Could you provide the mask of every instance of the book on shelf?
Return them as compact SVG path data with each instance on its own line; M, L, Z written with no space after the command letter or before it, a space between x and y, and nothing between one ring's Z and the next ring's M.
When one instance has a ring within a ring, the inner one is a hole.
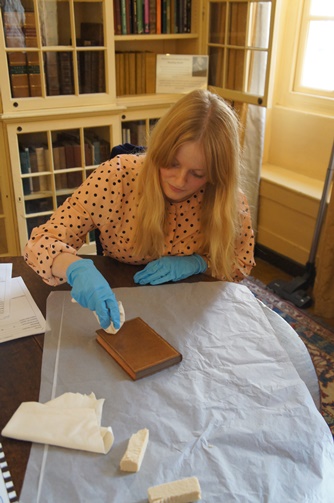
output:
M32 151L35 151L36 154L37 170L41 175L39 178L39 190L42 191L47 191L49 187L48 184L48 176L46 175L42 176L42 172L43 173L47 172L47 164L45 155L45 151L46 147L43 145L39 145L41 146L35 146L31 147Z
M26 11L25 13L24 28L23 26L25 37L25 41L26 47L37 47L37 34L36 29L35 12L31 11Z
M29 83L29 89L31 97L35 97L42 96L41 78L40 71L39 56L38 52L30 52L30 51L26 53L27 65L27 71Z
M120 35L122 34L122 30L121 11L121 4L120 0L114 0L114 4L113 2L114 8L114 34L116 35Z
M149 33L151 34L155 34L156 32L156 20L157 12L156 8L157 0L149 0L150 4L149 5Z
M63 189L68 188L66 168L65 146L58 142L54 142L52 148L53 156L53 160L54 170L58 172L55 175L56 189ZM64 171L59 173L58 171Z
M30 147L29 150L29 157L30 161L31 173L34 175L38 173L37 156L36 152L34 148ZM32 177L32 191L30 192L39 192L40 190L40 181L39 176L33 176Z
M144 33L146 34L150 34L150 0L144 0Z
M30 97L30 93L29 80L27 68L27 57L25 52L12 52L8 54L8 65L11 86L12 98Z
M156 66L156 54L152 52L136 51L134 52L116 52L115 58L116 60L116 92L118 96L126 95L147 94L155 94Z
M73 68L72 52L62 52L64 51L56 53L58 54L58 62L59 72L58 70L59 78L59 90L61 95L69 95L74 93Z
M19 145L20 164L21 170L22 175L26 175L31 174L31 169L30 160L29 149L28 147L24 147L21 145ZM32 178L30 177L26 177L28 178L23 178L22 181L23 191L24 195L30 195L33 190Z

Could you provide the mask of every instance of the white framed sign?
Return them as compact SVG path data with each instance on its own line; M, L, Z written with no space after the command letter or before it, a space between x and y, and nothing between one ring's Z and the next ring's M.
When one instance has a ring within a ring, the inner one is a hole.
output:
M156 93L187 93L195 89L206 89L208 78L208 67L209 57L205 55L178 55L167 54L163 55L157 55L156 78Z

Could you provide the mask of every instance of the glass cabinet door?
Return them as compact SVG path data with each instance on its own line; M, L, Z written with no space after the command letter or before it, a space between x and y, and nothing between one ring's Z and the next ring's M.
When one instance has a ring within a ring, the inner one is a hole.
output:
M265 106L267 102L268 83L269 79L271 50L272 46L276 4L275 0L224 0L208 2L207 8L207 50L209 57L209 86L225 98L234 101L241 101Z
M70 125L62 128L62 121L50 121L41 123L18 126L12 125L8 128L17 134L11 134L10 151L13 164L20 166L13 174L14 188L19 227L20 246L23 248L30 235L33 228L46 222L54 212L92 172L99 165L110 158L110 149L115 137L118 138L119 118L115 116L106 118L85 119L85 126L82 125L83 119L72 120Z
M7 96L13 107L21 109L51 107L64 105L64 97L71 104L83 104L88 94L100 95L111 94L115 100L115 87L111 78L114 59L113 46L108 49L106 42L107 38L105 30L107 16L113 14L111 2L103 0L16 0L2 0L1 9L4 40L3 55L7 65L9 81L9 96L5 94L4 104L6 109ZM26 99L38 97L43 99L31 101ZM110 75L105 73L108 65ZM72 98L82 98L76 102Z

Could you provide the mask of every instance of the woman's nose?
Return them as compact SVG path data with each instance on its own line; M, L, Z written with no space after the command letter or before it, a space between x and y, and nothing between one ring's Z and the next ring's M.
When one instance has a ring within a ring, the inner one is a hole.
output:
M183 186L186 184L187 176L187 172L182 170L179 170L175 175L175 180L178 186L182 187Z

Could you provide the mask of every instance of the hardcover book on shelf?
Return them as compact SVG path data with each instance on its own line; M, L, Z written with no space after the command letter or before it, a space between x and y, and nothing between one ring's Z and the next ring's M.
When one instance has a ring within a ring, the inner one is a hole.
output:
M52 147L53 157L54 171L64 171L63 173L55 174L56 185L56 189L63 189L68 188L66 169L66 163L65 148L62 144L58 142L54 142Z
M146 93L149 94L154 94L156 91L156 54L152 52L146 52L145 55L145 81L146 81L145 85Z
M24 175L31 174L31 169L30 160L29 149L28 147L24 147L20 145L19 148L20 161L21 173ZM23 191L24 195L29 195L33 190L32 179L30 178L23 178L22 181Z
M27 71L27 58L25 52L9 52L8 55L8 66L10 78L12 97L14 98L29 97L30 95L29 79Z
M58 52L59 80L59 87L61 95L69 95L74 93L73 70L72 53L68 52Z
M32 11L26 11L24 15L25 18L24 25L25 43L27 47L37 47L37 37L36 28L35 13Z
M35 97L42 96L41 77L40 73L39 56L37 52L30 52L30 51L26 53L27 65L27 71L29 83L30 95L31 97Z
M181 362L182 356L179 352L141 318L139 317L126 321L118 332L113 335L107 333L101 329L97 331L97 341L112 357L133 380L137 380L155 373Z
M121 0L114 0L113 5L114 11L114 34L117 35L121 35L122 33L121 14Z

